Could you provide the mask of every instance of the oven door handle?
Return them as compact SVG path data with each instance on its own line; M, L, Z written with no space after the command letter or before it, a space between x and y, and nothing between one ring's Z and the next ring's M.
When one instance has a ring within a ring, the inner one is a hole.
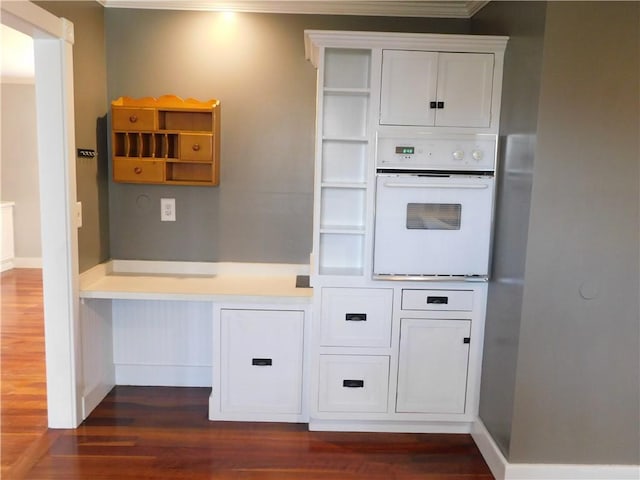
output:
M454 189L484 189L488 188L488 184L449 184L451 183L443 184L433 184L411 183L406 183L384 182L383 186L393 188L421 188Z

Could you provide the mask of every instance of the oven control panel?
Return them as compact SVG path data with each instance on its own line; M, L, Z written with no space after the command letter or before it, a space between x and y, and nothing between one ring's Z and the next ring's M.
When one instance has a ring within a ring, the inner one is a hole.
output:
M495 171L496 161L496 147L497 139L496 135L468 135L464 134L452 135L416 134L408 135L379 133L377 137L376 154L376 169L419 170L432 170Z

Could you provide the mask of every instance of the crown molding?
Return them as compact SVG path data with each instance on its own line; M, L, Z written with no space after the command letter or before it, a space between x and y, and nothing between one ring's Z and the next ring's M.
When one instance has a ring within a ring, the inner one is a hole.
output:
M352 1L334 0L232 0L223 1L217 0L97 0L107 8L124 8L178 10L219 11L273 13L349 15L376 16L409 17L462 18L470 18L490 1L488 0L419 0L413 1L391 0Z

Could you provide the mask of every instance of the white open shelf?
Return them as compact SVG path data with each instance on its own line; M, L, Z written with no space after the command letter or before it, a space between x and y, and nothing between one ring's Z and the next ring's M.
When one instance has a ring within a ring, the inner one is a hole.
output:
M370 153L370 138L368 129L371 100L371 50L327 48L324 53L324 69L321 86L323 107L320 180L317 185L320 189L320 206L317 244L319 253L317 270L319 275L364 276L367 203L367 182L368 160Z

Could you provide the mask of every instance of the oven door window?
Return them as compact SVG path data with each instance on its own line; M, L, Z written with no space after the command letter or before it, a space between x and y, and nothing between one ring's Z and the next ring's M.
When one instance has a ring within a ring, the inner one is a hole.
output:
M406 228L410 230L414 229L425 230L460 230L461 218L461 204L422 203L408 203L406 213Z

